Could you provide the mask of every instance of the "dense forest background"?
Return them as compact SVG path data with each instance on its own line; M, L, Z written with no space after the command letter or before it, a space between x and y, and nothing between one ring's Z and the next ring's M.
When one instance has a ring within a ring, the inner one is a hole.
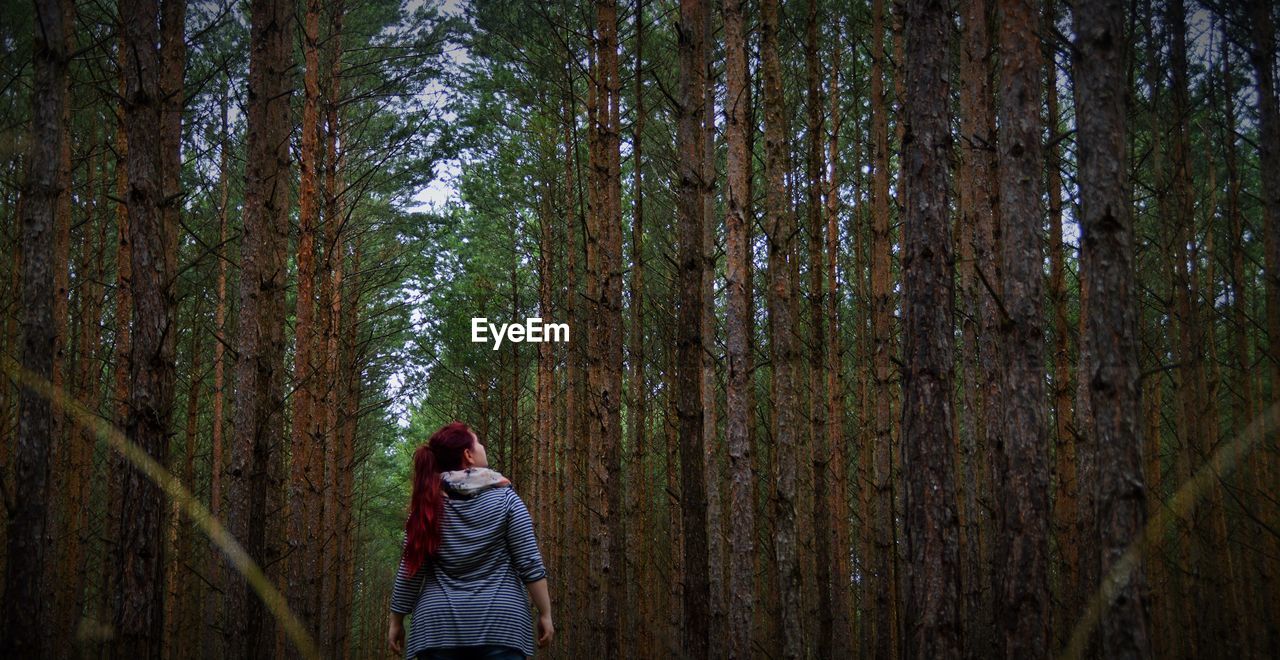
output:
M4 605L0 651L13 657L383 657L391 584L399 556L413 448L453 418L471 424L530 508L549 573L558 636L545 652L556 657L1277 657L1280 653L1280 453L1280 117L1277 113L1275 7L1269 0L992 0L507 2L70 0L2 1L0 64L0 471ZM568 344L472 343L471 317L514 323L534 316L571 326Z

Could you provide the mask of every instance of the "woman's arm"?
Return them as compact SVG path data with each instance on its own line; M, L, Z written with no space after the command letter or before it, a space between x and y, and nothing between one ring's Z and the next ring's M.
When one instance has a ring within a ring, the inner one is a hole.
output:
M512 490L509 502L506 538L508 550L517 573L523 583L528 584L546 577L546 572L534 532L531 518L525 505L519 496Z
M424 561L412 577L408 575L404 560L401 558L394 581L390 606L392 613L407 614L413 611L423 587L424 578L427 568ZM407 545L407 534L406 536L404 545Z
M389 646L394 653L399 654L403 653L405 637L404 633L403 620L405 615L401 613L393 612L392 611L387 635L387 639Z
M426 571L426 566L420 566L415 575L409 577L402 557L394 581L390 606L391 611L387 639L389 646L395 653L399 654L403 652L405 637L403 623L405 614L412 612L421 592ZM407 543L407 534L402 549Z
M547 615L551 615L551 606L546 577L526 584L528 592L540 614Z
M539 611L539 617L537 623L537 643L539 647L544 647L551 642L555 632L551 611L551 607L546 578L545 577L526 584L527 590Z
M532 521L527 508L517 494L512 491L508 513L507 544L516 570L539 611L539 617L537 623L537 642L540 647L546 646L552 639L554 632L546 574L533 530Z

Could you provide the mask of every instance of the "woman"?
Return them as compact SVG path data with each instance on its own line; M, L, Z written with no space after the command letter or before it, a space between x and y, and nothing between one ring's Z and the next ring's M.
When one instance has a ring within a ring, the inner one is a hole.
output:
M414 455L414 479L403 553L393 588L388 643L393 651L419 660L477 658L493 660L522 659L533 654L533 631L528 603L520 586L522 582L539 610L537 644L544 647L555 635L544 568L528 511L505 477L488 467L485 449L467 425L455 421L439 429ZM405 645L404 615L412 614L412 629Z

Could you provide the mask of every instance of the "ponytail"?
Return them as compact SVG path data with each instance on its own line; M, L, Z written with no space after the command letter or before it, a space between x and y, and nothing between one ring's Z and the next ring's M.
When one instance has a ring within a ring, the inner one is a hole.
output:
M441 472L461 469L463 452L475 443L475 437L467 425L460 422L452 422L437 430L425 444L418 447L414 454L414 477L408 517L405 524L406 542L402 557L407 573L411 578L431 558L436 557L441 540L441 522L444 506Z

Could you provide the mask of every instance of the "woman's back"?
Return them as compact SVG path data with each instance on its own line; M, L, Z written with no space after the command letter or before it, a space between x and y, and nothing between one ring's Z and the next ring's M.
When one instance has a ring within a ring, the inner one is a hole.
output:
M397 574L392 596L392 612L413 614L405 650L409 657L426 648L489 645L501 645L519 649L527 656L533 654L533 625L523 585L543 578L546 574L526 506L512 488L504 486L486 488L467 497L465 489L447 490L440 523L440 543L435 557L424 562L416 575L408 578L403 561Z

